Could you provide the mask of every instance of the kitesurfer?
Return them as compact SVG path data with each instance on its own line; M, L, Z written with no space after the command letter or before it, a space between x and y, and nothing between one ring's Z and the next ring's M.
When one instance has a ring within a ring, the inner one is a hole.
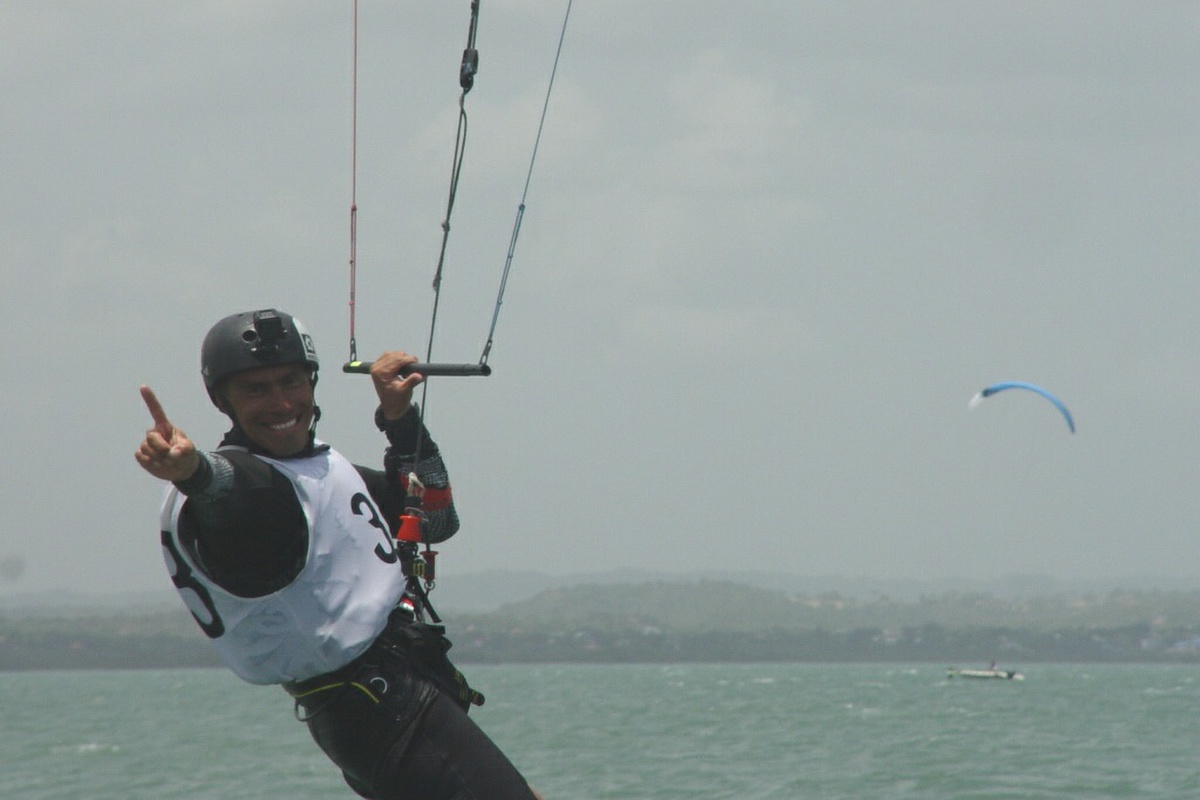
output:
M383 471L357 466L315 436L318 357L312 340L299 320L281 311L268 309L225 316L210 329L201 347L202 377L211 400L233 423L216 451L203 452L169 419L149 386L140 389L153 421L134 457L151 476L170 482L161 513L162 546L173 584L227 665L241 678L253 684L280 684L295 699L297 715L358 795L376 800L484 797L500 800L538 798L508 758L466 714L470 704L483 702L447 658L442 627L423 621L424 594L414 589L409 567L392 537L414 495L423 493L423 540L441 542L457 532L459 524L444 463L411 398L423 375L401 373L418 359L397 349L376 359L370 373L379 401L375 422L388 440Z

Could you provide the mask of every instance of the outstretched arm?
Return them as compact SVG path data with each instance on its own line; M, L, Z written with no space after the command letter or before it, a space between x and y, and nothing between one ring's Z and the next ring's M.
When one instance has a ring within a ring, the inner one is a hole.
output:
M147 472L163 480L172 481L188 499L180 514L180 530L195 549L193 554L215 582L228 590L245 597L266 595L288 584L303 566L307 543L307 522L291 482L269 464L245 452L201 453L183 431L170 422L152 390L143 385L140 391L154 422L134 457Z

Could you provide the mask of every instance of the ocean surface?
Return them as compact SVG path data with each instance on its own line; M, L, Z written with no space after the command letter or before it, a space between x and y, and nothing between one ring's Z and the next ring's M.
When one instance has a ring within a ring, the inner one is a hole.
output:
M906 799L1200 798L1200 668L1183 666L1029 665L1021 682L948 680L943 666L931 665L606 665L464 666L464 671L489 699L472 713L548 800L613 798ZM223 800L355 798L292 715L291 702L279 689L247 686L223 670L0 673L0 797L4 800Z

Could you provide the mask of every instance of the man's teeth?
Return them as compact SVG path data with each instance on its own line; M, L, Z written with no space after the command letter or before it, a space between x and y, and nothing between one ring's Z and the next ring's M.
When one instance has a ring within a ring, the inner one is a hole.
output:
M278 431L286 430L292 427L297 423L297 419L294 418L285 422L273 424L269 424L268 426L271 430Z

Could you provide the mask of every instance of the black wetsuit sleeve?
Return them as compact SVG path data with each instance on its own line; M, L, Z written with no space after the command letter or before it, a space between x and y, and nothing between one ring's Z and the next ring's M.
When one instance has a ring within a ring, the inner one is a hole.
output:
M403 513L410 472L415 473L425 492L422 507L424 520L422 528L424 542L435 543L446 541L459 530L460 524L446 467L438 447L423 424L418 408L414 405L405 415L396 420L385 420L381 408L376 412L375 423L388 440L384 461L385 467L383 472L357 467L384 513L394 535L399 525L399 515Z
M308 543L307 522L291 481L271 465L243 451L225 450L202 454L202 466L192 478L176 485L188 497L181 511L179 526L180 541L203 571L219 586L240 597L257 597L272 593L286 586L298 575L306 560Z

